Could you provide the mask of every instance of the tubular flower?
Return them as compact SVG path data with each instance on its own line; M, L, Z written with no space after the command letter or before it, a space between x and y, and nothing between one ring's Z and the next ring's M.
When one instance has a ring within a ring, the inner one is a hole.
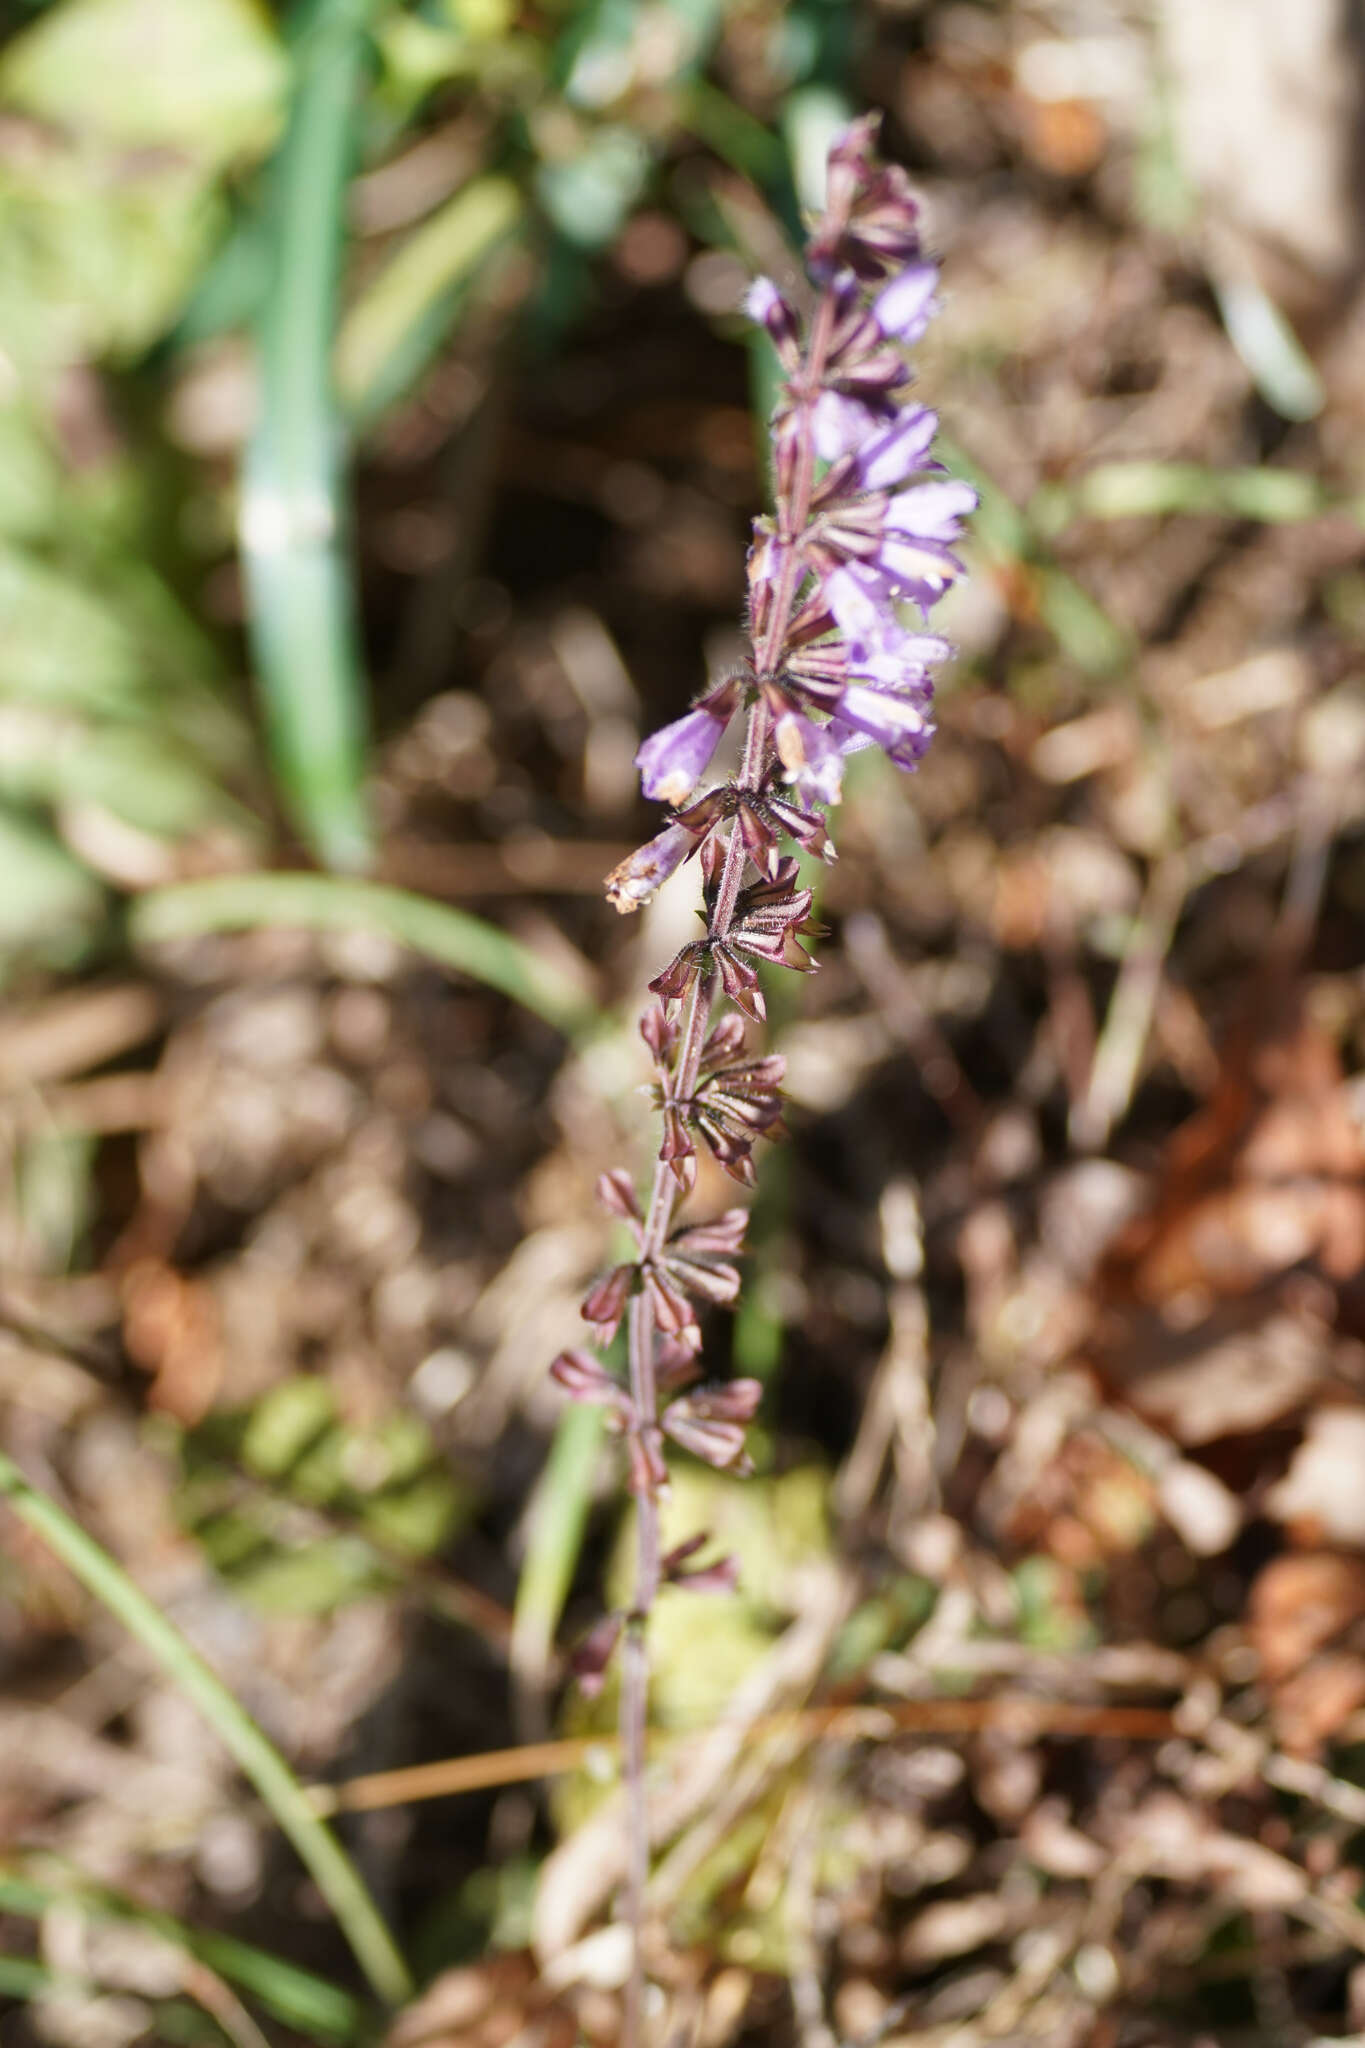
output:
M644 795L676 805L683 804L704 774L731 719L738 701L738 679L728 678L700 699L692 710L645 741L635 755L640 772Z
M620 864L606 880L607 897L620 913L632 913L648 902L667 879L695 849L695 838L679 824L673 823Z

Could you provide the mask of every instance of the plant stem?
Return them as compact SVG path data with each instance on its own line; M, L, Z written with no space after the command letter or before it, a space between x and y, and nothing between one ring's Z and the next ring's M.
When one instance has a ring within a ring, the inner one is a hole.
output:
M629 1377L635 1424L645 1455L637 1462L643 1479L636 1500L637 1564L634 1600L622 1647L621 1731L627 1820L626 1918L632 1932L632 1955L625 2000L624 2039L627 2048L642 2048L646 1983L643 1941L651 1842L645 1767L649 1677L647 1623L660 1587L661 1551L658 1489L649 1480L649 1452L659 1439L653 1317L647 1298L637 1294L629 1306ZM805 410L790 491L778 509L778 539L784 550L775 596L754 658L759 678L777 674L805 571L797 545L807 523L816 470L809 409ZM718 985L713 972L693 980L672 1074L670 1096L681 1103L694 1094ZM642 1263L660 1255L670 1231L680 1188L668 1164L657 1162L640 1244ZM708 931L710 940L722 940L730 929L747 861L742 833L732 825ZM761 789L768 766L770 719L761 695L750 707L738 788ZM798 397L818 394L833 330L833 301L822 293L812 324L803 375L795 388Z
M646 1624L658 1590L660 1558L659 1502L654 1487L645 1483L636 1499L637 1564L635 1596L622 1647L621 1731L627 1818L627 1919L632 1935L631 1963L626 1996L624 2036L628 2048L639 2048L643 2040L645 1984L643 1933L650 1854L649 1815L645 1769L649 1669ZM629 1308L629 1352L631 1388L640 1431L652 1435L657 1407L653 1354L653 1325L647 1300L636 1296ZM662 1178L672 1179L666 1168L660 1168Z

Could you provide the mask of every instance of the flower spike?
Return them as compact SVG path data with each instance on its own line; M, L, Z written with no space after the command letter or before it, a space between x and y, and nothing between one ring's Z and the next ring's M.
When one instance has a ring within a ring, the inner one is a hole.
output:
M639 1940L651 1848L643 1765L648 1680L645 1623L662 1584L720 1591L736 1583L733 1559L693 1562L707 1539L698 1535L664 1554L658 1514L668 1476L664 1439L729 1476L750 1471L745 1439L762 1391L753 1379L717 1384L703 1377L704 1319L738 1300L747 1212L732 1208L704 1223L676 1222L676 1211L716 1168L743 1187L754 1185L757 1140L784 1137L781 1056L749 1041L767 1014L761 974L812 970L813 892L801 856L835 859L825 813L842 799L845 759L874 744L900 769L914 768L933 737L933 672L951 650L927 625L931 609L964 573L956 548L976 494L933 457L936 414L908 396L907 350L938 309L938 268L923 248L919 207L903 170L878 158L876 117L852 122L830 150L826 203L806 243L810 296L757 279L744 308L772 342L783 376L772 424L774 511L755 522L748 560L747 657L637 751L644 793L673 807L666 824L612 872L606 892L619 912L636 911L695 855L700 870L702 931L655 974L642 1024L661 1136L648 1202L620 1169L600 1177L599 1198L635 1238L635 1258L613 1267L590 1288L582 1312L600 1346L628 1327L629 1386L584 1350L563 1352L552 1371L569 1398L598 1402L622 1439L639 1532L632 1611L605 1619L577 1659L585 1684L598 1685L609 1657L623 1644L622 1709L631 1858L625 1917L637 1933L625 2037L638 2048L644 1986ZM746 730L739 773L703 789L728 725L742 713Z

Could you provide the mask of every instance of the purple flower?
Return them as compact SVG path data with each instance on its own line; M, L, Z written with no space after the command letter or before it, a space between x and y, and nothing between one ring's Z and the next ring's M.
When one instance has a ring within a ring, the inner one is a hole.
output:
M852 567L834 571L825 581L824 592L845 644L844 674L894 689L922 688L927 695L932 691L929 668L949 657L950 643L936 636L907 631L886 599L878 600L876 583Z
M799 322L794 309L772 280L761 276L754 280L744 300L744 309L751 320L765 328L776 350L783 368L790 376L798 369L800 360L799 340L800 334Z
M926 260L909 264L893 276L873 300L871 312L878 326L886 336L908 346L920 339L938 308L934 295L938 280L938 265Z
M906 536L950 540L960 537L962 518L976 508L977 494L971 485L956 478L916 485L892 498L885 522L888 529Z
M581 1307L598 1345L609 1343L629 1310L629 1387L583 1350L561 1353L554 1375L570 1397L599 1403L625 1439L630 1487L640 1500L639 1580L629 1625L646 1616L661 1583L732 1585L732 1562L694 1563L702 1536L660 1556L656 1501L666 1481L663 1435L723 1471L747 1470L743 1436L759 1401L756 1381L701 1385L702 1306L732 1306L739 1293L744 1210L679 1228L675 1205L698 1185L703 1148L735 1182L752 1186L756 1140L782 1137L782 1058L748 1045L743 1020L764 1021L763 976L777 968L811 971L812 894L789 847L833 859L823 810L840 800L844 759L875 744L900 768L914 767L932 737L933 670L950 648L923 625L933 605L963 571L952 549L977 496L932 458L936 414L908 397L907 350L937 311L938 268L922 251L917 207L904 172L875 157L876 117L849 126L830 152L826 205L806 245L815 302L807 315L770 278L757 279L745 298L746 313L768 335L784 374L773 424L773 515L755 522L748 564L748 659L637 751L644 794L674 806L671 822L609 877L608 893L619 910L635 910L693 853L703 876L702 929L648 985L659 999L642 1019L662 1134L648 1200L620 1168L600 1176L599 1199L634 1235L636 1256L600 1276ZM728 724L742 704L749 717L741 770L713 787L702 786ZM591 1683L620 1634L619 1615L605 1623L581 1660ZM638 1688L631 1707L637 1736L644 1723Z
M785 772L785 778L803 804L837 804L841 795L843 752L830 726L818 724L800 712L786 710L776 718L774 729L775 744Z
M671 824L617 866L606 879L606 893L616 910L623 914L633 913L650 900L695 848L695 838L679 825Z
M635 758L641 774L641 787L646 797L676 805L682 805L707 769L727 723L700 707L652 735L641 746Z
M807 247L807 264L814 278L824 283L842 269L852 270L859 278L873 281L919 257L918 206L902 168L877 161L874 152L881 117L873 114L852 123L836 140L829 154L826 206Z
M803 537L803 555L822 584L834 569L854 563L866 588L879 603L903 596L914 599L926 612L962 572L961 564L950 551L949 542L959 536L961 516L975 505L976 495L970 486L955 480L918 484L891 497L878 492L844 499L833 482L837 472L831 471L821 488L822 504Z
M851 682L841 694L837 714L829 730L838 737L845 729L880 746L897 766L913 767L924 753L935 728L924 709L909 697Z
M827 389L820 394L812 407L811 428L816 453L824 462L833 463L843 457L855 454L874 436L888 424L888 415L873 411L865 404L834 389Z
M942 467L928 458L937 423L937 414L919 405L907 406L888 417L837 393L827 391L815 402L813 428L817 454L833 464L845 458L850 465L831 474L824 495L846 495L894 488L915 473Z
M729 675L700 698L689 712L647 739L635 756L645 796L679 806L685 803L708 766L738 704L741 678Z

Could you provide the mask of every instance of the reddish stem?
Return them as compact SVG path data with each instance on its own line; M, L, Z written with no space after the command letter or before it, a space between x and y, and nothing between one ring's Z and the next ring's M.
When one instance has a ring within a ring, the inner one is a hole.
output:
M646 1627L660 1584L660 1516L657 1492L646 1482L636 1500L637 1562L634 1600L623 1643L621 1726L628 1837L626 1915L634 1939L624 2014L624 2048L643 2048L646 1981L643 1942L651 1843L645 1767L649 1671ZM778 525L784 553L764 633L755 653L755 672L762 677L777 673L805 572L795 543L805 529L815 471L815 456L807 410L802 423L792 487L786 503L778 507ZM628 1310L629 1374L636 1428L646 1450L659 1441L653 1317L646 1296L635 1295ZM670 1083L672 1100L685 1102L693 1094L714 1005L717 978L712 973L693 980ZM668 1164L657 1162L639 1249L642 1262L658 1256L668 1238L680 1189ZM708 931L710 940L722 940L730 928L747 861L741 833L732 825ZM752 791L762 787L768 767L770 718L761 696L750 707L738 787ZM832 329L833 307L828 295L822 295L812 321L804 375L794 387L800 395L818 392ZM636 1462L647 1473L647 1460Z

